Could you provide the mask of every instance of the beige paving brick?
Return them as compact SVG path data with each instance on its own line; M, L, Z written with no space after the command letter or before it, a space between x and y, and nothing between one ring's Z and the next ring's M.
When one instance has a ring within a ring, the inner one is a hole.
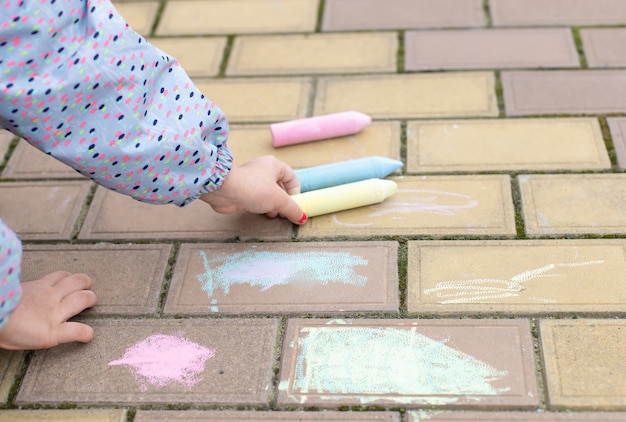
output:
M496 406L521 408L536 406L539 402L534 371L533 348L529 322L525 320L388 320L381 319L335 320L290 319L286 327L279 379L278 404L316 406L323 408L362 405L399 406L406 408L429 406L453 407L457 406L472 407Z
M516 232L509 177L498 175L477 175L473 176L443 176L403 177L394 179L398 184L398 191L383 203L311 218L305 225L299 227L298 238L306 238L340 236L358 237L376 235L420 235L441 236L457 234L462 235L491 235L514 236Z
M396 70L396 58L398 46L397 34L389 32L372 32L366 33L332 34L306 34L263 36L242 36L235 39L227 70L227 75L302 74L392 72Z
M226 45L226 37L189 37L187 38L150 38L149 41L157 47L177 59L190 77L203 77L216 76L218 73Z
M514 0L490 0L490 8L493 24L497 26L511 26L568 25L621 24L626 20L626 4L620 0L526 0L522 1Z
M169 0L165 5L157 31L157 35L212 34L298 32L312 32L315 28L318 4L318 0L282 0L279 4L272 0Z
M230 314L279 313L299 313L320 314L366 311L398 312L399 302L398 291L397 242L312 242L298 244L296 248L290 243L228 244L185 244L181 246L164 309L164 314L205 314L213 312Z
M60 270L76 273L88 274L93 280L93 290L99 299L97 305L84 313L89 314L123 314L127 315L156 314L168 260L172 245L158 244L98 244L96 245L23 245L24 250L21 279L25 281L38 279L49 273Z
M611 166L598 120L591 118L556 118L552 119L523 119L420 121L409 122L407 128L407 172L491 171L508 170L576 170L609 169Z
M289 421L293 422L310 421L338 422L345 421L364 421L401 422L399 413L387 411L377 411L373 412L363 411L324 411L320 412L308 411L200 411L193 410L189 411L152 411L138 410L134 422L182 420L192 422L204 422L239 421L253 422L276 421Z
M51 349L35 352L16 398L16 403L65 403L118 404L127 405L167 403L188 404L238 404L257 405L266 404L270 393L278 323L277 319L229 319L127 320L104 319L89 321L95 332L95 339L86 344L67 344Z
M127 22L133 30L144 36L148 36L150 33L155 21L159 7L159 1L140 1L136 2L116 1L114 6Z
M516 116L546 114L592 114L621 113L626 107L626 74L620 70L555 71L504 71L501 76L504 95L506 115L511 116Z
M0 129L0 164L4 163L4 158L6 154L7 153L11 142L14 137L13 134L3 129Z
M407 422L414 422L437 421L447 422L468 421L495 422L500 421L552 422L565 421L579 421L583 422L592 421L626 421L626 413L622 412L547 412L543 411L533 412L463 412L419 411L410 411L406 413L408 417Z
M580 63L571 30L567 28L531 29L489 29L422 31L410 31L405 34L405 69L410 70L470 69L507 68L527 68L534 67L549 68L578 67Z
M129 197L99 187L97 191L79 235L79 239L112 239L116 240L129 239L201 239L206 240L247 239L286 240L291 236L292 228L290 223L283 219L270 219L264 216L245 213L226 215L216 213L205 203L198 200L182 208L172 205L154 205L138 202Z
M481 0L389 0L385 2L385 7L381 7L379 0L326 0L324 10L322 28L326 31L357 30L386 29L417 28L460 27L471 27L484 26L485 22L483 8Z
M612 136L613 144L618 166L622 169L626 169L626 118L608 118L607 120L610 130Z
M494 75L488 72L466 72L460 73L414 74L340 77L324 77L319 79L315 104L315 115L350 110L358 110L375 118L460 117L497 116L498 112L494 88Z
M615 234L626 233L626 217L623 211L626 204L626 174L598 174L554 175L522 175L517 177L522 196L523 215L527 234L531 236L566 234Z
M28 410L11 410L3 410L0 414L0 422L37 422L41 421L52 422L125 422L127 419L127 409L72 409L56 410L50 409Z
M273 147L269 125L233 125L229 136L228 145L233 153L237 163L241 163L258 156L267 155L273 155L289 164L294 168L303 168L344 161L371 156L382 156L396 159L400 159L400 122L375 122L358 133L353 135L338 138L326 139L320 141L293 145L287 147L277 148Z
M598 67L622 67L626 65L626 28L588 28L581 29L580 33L588 66L593 68Z
M548 400L550 408L621 410L626 409L626 368L623 363L624 344L626 343L626 323L622 320L577 319L579 320L542 320L539 325L548 392Z
M626 312L626 285L623 281L623 276L626 272L626 242L622 240L606 240L469 241L409 241L407 311L442 314L457 313L461 314L472 313L490 314L495 313L515 314L577 312L603 313Z
M21 140L14 150L3 173L3 177L18 179L57 178L77 178L82 179L84 177L70 167L48 155L31 146L26 141Z
M16 351L0 350L0 403L4 404L8 402L10 392L16 380L20 375L24 358L24 353L20 351Z
M39 181L37 182L13 182L0 184L0 214L5 223L13 229L22 240L66 240L70 238L84 202L90 189L90 181L75 181L55 182Z
M305 117L307 112L308 104L312 89L312 81L308 78L293 78L283 79L264 78L260 79L197 80L197 88L219 106L226 114L230 122L275 122Z

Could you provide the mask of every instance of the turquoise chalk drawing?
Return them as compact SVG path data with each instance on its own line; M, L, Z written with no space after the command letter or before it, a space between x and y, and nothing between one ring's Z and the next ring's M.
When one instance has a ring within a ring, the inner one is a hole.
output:
M507 371L499 370L461 351L446 345L446 341L434 340L411 329L360 327L335 325L324 327L304 327L301 331L304 335L298 339L298 352L291 389L287 383L281 383L280 388L284 390L288 388L292 393L305 395L304 402L308 393L331 398L339 398L354 394L363 403L382 397L404 403L414 401L416 396L421 396L420 400L425 401L424 396L434 396L425 400L431 404L457 401L454 395L463 396L497 395L506 391L510 388L496 388L491 383L507 375Z
M355 267L368 265L368 260L360 256L356 256L346 252L283 252L247 251L209 260L206 253L202 251L200 255L203 261L205 272L197 275L197 280L201 283L202 289L208 293L209 297L213 296L216 290L221 289L225 296L229 294L232 286L242 284L253 286L259 286L262 292L279 285L286 285L297 282L318 283L325 285L334 282L359 286L366 285L367 277L356 273ZM213 299L211 303L213 308L217 309L217 300Z
M551 273L554 269L576 268L586 266L603 264L605 260L595 260L582 262L549 264L541 267L522 272L513 276L509 279L494 279L490 278L461 280L440 281L432 288L424 289L423 294L428 295L434 294L441 304L450 304L484 302L490 303L499 302L506 298L520 297L527 289L527 283L538 278L553 278L562 277L561 273ZM551 303L557 303L556 299L548 298L527 297L531 301Z

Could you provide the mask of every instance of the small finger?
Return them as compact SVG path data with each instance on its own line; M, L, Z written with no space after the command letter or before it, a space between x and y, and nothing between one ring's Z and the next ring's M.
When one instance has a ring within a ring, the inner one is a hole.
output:
M97 298L94 292L90 290L79 290L81 291L76 291L64 297L61 303L61 321L66 321L87 309L95 306L97 302Z
M94 336L94 332L93 328L85 324L77 322L64 322L59 328L57 334L57 339L59 344L74 342L79 342L86 343L92 340Z
M77 291L84 290L89 290L93 287L93 282L91 278L84 274L71 274L58 281L56 285L63 298L64 297Z

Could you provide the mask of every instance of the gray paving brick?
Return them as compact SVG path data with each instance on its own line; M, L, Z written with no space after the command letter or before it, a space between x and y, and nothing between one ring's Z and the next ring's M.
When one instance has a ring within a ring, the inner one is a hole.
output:
M428 172L527 170L560 170L609 169L611 166L598 120L594 118L566 118L528 119L496 119L417 121L409 122L407 126L407 173Z
M4 404L8 402L9 396L16 380L20 375L24 359L24 353L20 351L16 351L0 350L0 403Z
M576 312L603 313L608 314L626 312L626 285L623 281L623 276L626 272L626 242L622 240L560 240L525 241L410 241L408 260L408 286L407 299L409 312L441 314L493 313L518 314Z
M618 166L622 169L626 169L626 118L620 117L622 118L608 118L607 120L610 130L612 136L613 144Z
M164 310L165 314L248 313L276 313L295 312L316 314L368 311L398 312L397 242L313 242L298 244L296 249L292 243L243 244L183 244L180 250Z
M11 227L19 236L23 240L68 240L73 232L75 224L90 188L90 181L72 181L58 182L38 181L36 182L13 182L0 184L0 214L7 225Z
M481 0L391 0L386 2L383 8L377 0L326 0L325 5L322 26L322 30L329 31L416 28L459 27L474 27L483 26L485 22Z
M21 140L15 148L7 165L2 174L4 178L23 179L68 178L83 179L83 176L68 166L31 146L26 141Z
M626 413L620 412L543 412L471 412L409 411L407 414L407 422L412 422L439 421L446 422L469 421L493 422L502 421L550 422L567 421L626 421Z
M159 244L100 244L96 245L23 245L24 249L21 278L25 281L38 279L49 273L60 270L76 273L88 274L94 282L93 289L99 299L97 305L84 313L89 314L117 314L136 315L156 313L171 247L171 245Z
M245 213L226 215L216 213L205 203L198 200L182 208L172 205L154 205L138 202L127 196L98 187L97 191L79 235L79 239L159 239L163 238L186 239L221 240L237 238L244 239L287 240L291 235L292 231L291 223L283 219L270 219L264 216Z
M410 70L473 69L536 68L555 68L576 67L580 65L578 56L571 31L567 28L531 29L488 29L421 31L408 31L405 35L405 69Z
M457 407L478 407L490 405L519 408L536 406L539 401L534 371L533 350L529 322L525 320L327 320L292 319L287 322L282 356L278 400L279 405L296 404L326 408L361 405L401 406L407 408L426 406Z
M547 384L549 404L551 408L619 410L626 410L626 369L622 358L626 341L626 321L620 320L577 319L579 320L542 320L539 324Z
M588 70L584 71L504 71L501 76L504 92L505 108L507 116L516 116L546 114L599 114L621 112L626 108L626 75L623 71L613 70Z
M517 178L522 196L522 209L527 235L534 236L564 234L615 234L626 233L626 217L623 211L626 206L626 174L600 174L554 175L522 175Z
M593 68L600 67L622 67L626 65L626 28L588 28L580 30L580 34L583 44L584 51L588 66Z
M48 422L125 422L127 419L127 409L75 409L53 410L49 409L29 410L17 410L11 409L9 410L3 410L0 414L0 422L37 422L41 421Z
M510 26L569 25L623 24L626 19L626 4L620 0L526 0L522 1L516 0L490 0L489 4L493 23L497 26L504 25Z
M108 319L88 321L95 331L95 339L86 344L68 344L34 353L16 399L17 404L38 403L58 404L62 403L123 404L129 405L166 403L191 404L238 404L257 405L266 404L270 394L278 321L274 319L230 319L208 320L189 319L167 320L121 320Z
M162 411L150 411L138 410L134 422L162 421L181 420L192 422L202 422L241 421L253 422L276 421L296 422L305 421L320 421L329 422L352 421L363 421L400 422L400 417L399 413L393 412L375 412L361 411L357 412L345 411L325 411L321 412L307 411L280 412L274 411Z
M432 236L461 235L490 235L515 236L515 224L509 177L501 175L473 175L471 176L411 176L393 179L398 183L398 191L382 203L311 218L305 225L298 228L298 237L305 239L309 238L346 236L355 237L382 235L427 235Z

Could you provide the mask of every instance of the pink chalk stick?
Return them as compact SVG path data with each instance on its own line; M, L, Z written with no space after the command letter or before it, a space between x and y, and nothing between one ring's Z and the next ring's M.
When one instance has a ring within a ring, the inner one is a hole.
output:
M274 147L279 147L336 137L350 135L358 132L371 123L371 119L369 115L354 111L343 112L302 119L295 120L272 124L270 128L272 134Z

